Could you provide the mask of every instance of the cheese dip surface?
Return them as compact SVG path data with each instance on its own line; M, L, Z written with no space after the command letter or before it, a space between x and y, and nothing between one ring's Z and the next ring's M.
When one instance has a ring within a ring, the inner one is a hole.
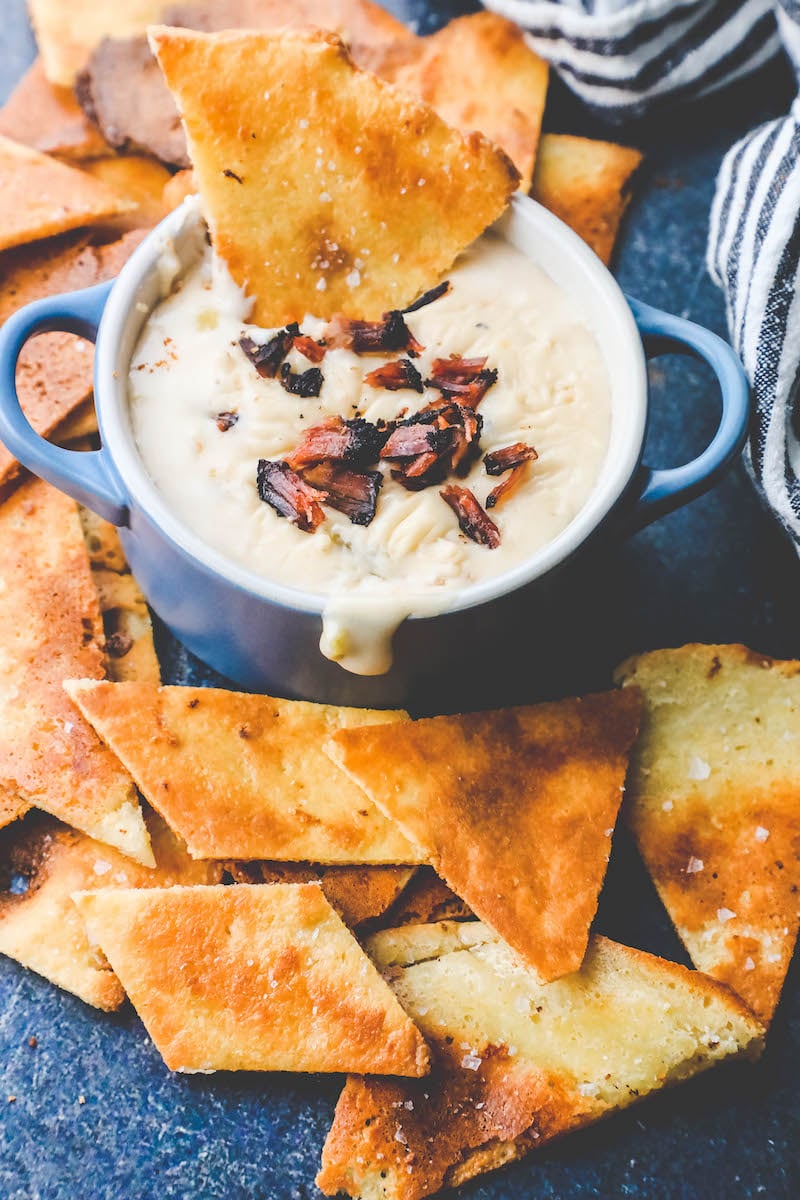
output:
M388 390L365 383L367 373L408 353L357 354L346 348L328 349L319 365L324 380L317 398L288 393L278 378L261 378L239 343L244 336L263 344L272 334L247 324L248 302L209 248L170 288L146 321L131 362L129 394L133 433L146 469L174 513L205 542L247 569L268 579L326 597L322 652L359 674L378 674L391 665L391 635L404 616L445 610L465 587L508 571L555 538L583 507L600 473L609 443L611 416L609 383L599 346L566 295L524 255L489 233L460 258L450 274L450 292L405 317L407 326L423 350L412 362L425 381L436 358L483 358L498 375L477 408L483 421L479 455L464 476L411 492L390 476L395 463L370 464L384 475L373 520L362 526L323 503L325 518L313 533L304 531L260 498L257 483L258 460L289 458L307 431L331 416L391 422L442 398L436 388ZM518 442L534 447L539 457L520 472L521 482L489 513L500 534L500 545L492 549L466 537L440 491L450 483L469 489L482 506L504 477L488 476L482 457ZM294 347L285 359L293 373L306 372L313 364ZM324 323L307 317L301 332L319 340Z

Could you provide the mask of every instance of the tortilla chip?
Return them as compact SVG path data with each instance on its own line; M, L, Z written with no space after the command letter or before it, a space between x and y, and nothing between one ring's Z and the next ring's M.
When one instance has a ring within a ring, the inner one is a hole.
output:
M132 210L113 222L113 228L121 233L133 229L151 229L170 211L164 200L164 189L171 179L171 175L162 164L147 156L134 154L97 158L82 164L82 169L109 186L133 205Z
M155 870L137 865L107 845L99 843L41 813L33 812L0 836L0 951L91 1005L109 1011L118 1008L124 999L124 990L103 955L89 941L84 922L71 899L72 892L103 888L168 886L176 883L193 884L217 883L221 877L221 865L193 861L160 817L149 811L145 815L156 862Z
M101 614L75 502L36 478L25 483L0 508L0 627L4 632L0 652L0 791L8 799L41 808L93 837L114 846L139 862L152 867L153 857L132 779L72 705L62 688L63 677L78 674L101 680L105 671Z
M164 687L74 679L64 683L71 697L107 744L132 773L145 797L186 841L190 854L197 858L270 859L307 862L412 864L423 860L420 853L332 764L320 748L333 732L347 726L405 721L405 713L333 707L206 688Z
M325 749L386 816L394 819L404 834L427 852L427 860L446 883L483 920L498 932L545 981L580 968L608 861L613 828L622 797L628 753L637 731L640 701L635 692L611 693L529 707L419 720L386 732L379 728L342 730Z
M70 160L90 158L108 153L108 146L98 130L88 119L78 103L71 89L54 86L45 76L41 60L37 58L0 110L0 136L8 137L37 151Z
M353 65L343 44L334 34L287 32L279 34L233 33L206 35L162 28L151 30L151 43L182 113L201 195L215 245L236 280L254 297L251 320L269 328L307 315L379 318L384 310L404 307L440 277L457 255L503 211L519 179L508 158L477 133L466 138L450 128L428 107Z
M595 936L580 973L546 985L520 967L509 948L479 923L415 927L376 935L366 944L406 1010L428 1039L434 1059L431 1074L422 1084L351 1076L344 1089L324 1149L317 1184L329 1196L341 1191L352 1197L416 1200L522 1157L566 1132L588 1124L669 1083L686 1079L726 1058L759 1053L763 1029L729 990L694 971Z
M355 62L432 105L446 122L465 133L478 130L506 152L521 175L521 185L527 193L530 188L544 108L549 69L547 63L529 48L521 28L497 14L484 11L452 20L434 35L379 47L354 47Z
M165 0L100 0L28 0L29 11L46 76L52 83L66 87L72 86L78 73L84 66L92 50L108 35L121 38L144 32L149 24L160 19L165 7Z
M171 211L182 203L187 197L196 193L197 188L193 170L188 169L177 172L165 185L163 191L163 201L167 211Z
M735 989L765 1024L769 1022L778 1002L800 922L800 662L781 662L739 646L688 645L676 650L657 651L627 660L615 674L624 687L634 684L643 691L645 703L641 740L634 753L624 814L660 896L695 965Z
M382 914L381 927L398 927L436 922L474 919L474 913L439 877L430 867L424 866L417 869L413 878L390 909Z
M4 137L0 137L0 250L6 249L54 236L76 228L97 224L128 211L132 205L105 184L66 164Z
M19 308L41 297L82 289L114 277L144 236L138 230L104 246L91 246L85 234L73 234L8 251L0 255L0 325ZM17 370L17 385L23 409L36 430L44 437L64 437L64 424L71 413L90 410L93 379L93 346L88 342L66 333L47 333L35 337L22 349ZM0 500L8 494L20 476L22 466L0 443Z
M429 1056L424 1040L325 897L317 883L231 887L183 887L144 890L126 889L77 893L75 900L93 938L101 946L169 1069L191 1071L228 1070L361 1071L420 1076L428 1070Z
M642 154L637 150L607 142L560 134L544 134L540 142L531 191L532 197L571 227L595 252L605 264L609 265L620 224L629 202L632 176L642 161Z

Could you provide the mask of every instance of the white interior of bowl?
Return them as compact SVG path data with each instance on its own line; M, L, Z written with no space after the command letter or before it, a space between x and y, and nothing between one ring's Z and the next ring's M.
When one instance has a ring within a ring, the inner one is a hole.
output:
M494 229L541 268L569 295L601 347L610 381L612 412L610 441L603 469L583 508L561 534L522 563L496 577L453 592L444 611L455 611L483 603L534 581L572 554L603 520L623 493L638 463L645 432L647 400L646 364L636 325L622 293L612 276L576 234L536 202L519 194ZM128 367L143 324L164 293L162 259L172 246L182 264L188 265L198 253L205 233L196 205L190 200L165 219L137 250L122 271L112 291L99 332L95 364L97 406L103 445L110 453L132 504L141 507L168 537L205 566L251 592L289 608L322 613L327 596L283 585L247 570L207 544L172 512L146 472L132 434L127 399Z

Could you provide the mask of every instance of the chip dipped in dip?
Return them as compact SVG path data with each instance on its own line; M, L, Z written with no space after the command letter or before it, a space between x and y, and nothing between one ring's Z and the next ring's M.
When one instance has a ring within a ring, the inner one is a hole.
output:
M357 674L381 674L391 666L391 635L404 617L444 611L465 588L517 566L561 533L589 499L608 450L611 420L609 383L600 348L570 299L529 259L490 232L460 257L447 278L409 310L372 325L307 317L299 326L267 331L247 324L249 303L209 246L177 280L165 269L165 297L149 315L132 358L128 391L134 436L149 474L178 517L207 543L257 575L325 597L322 653Z

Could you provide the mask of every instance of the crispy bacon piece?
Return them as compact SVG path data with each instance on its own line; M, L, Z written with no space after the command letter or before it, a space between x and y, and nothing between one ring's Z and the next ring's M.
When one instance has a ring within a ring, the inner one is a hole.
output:
M325 329L325 341L329 347L350 349L357 354L397 352L406 352L413 356L419 355L424 348L416 341L408 327L400 310L390 310L378 321L351 320L342 316L335 316Z
M286 462L260 459L257 468L257 485L260 498L269 505L281 516L295 524L303 531L313 533L326 518L320 502L326 499L326 493L315 488L289 467Z
M416 300L402 311L405 314L413 313L433 302L449 292L451 287L449 280L446 280L425 292Z
M340 416L336 415L305 431L302 441L286 460L293 470L298 471L325 462L353 467L366 467L377 461L389 432L361 418L346 420Z
M431 413L430 417L418 415L402 422L394 428L380 453L381 460L400 461L416 459L419 455L434 453L437 457L450 448L451 440L448 431L439 428L436 423L435 414Z
M479 371L472 380L465 382L443 380L434 375L425 381L426 385L436 387L441 391L444 398L456 400L462 405L476 409L489 389L497 381L498 373L496 369Z
M327 351L327 344L323 341L316 341L312 338L306 335L299 334L293 337L293 348L311 362L317 364L322 361Z
M436 405L430 405L395 427L381 453L382 458L400 463L399 467L392 471L392 477L410 490L418 490L441 482L451 470L463 477L479 453L479 441L482 428L482 417L471 409L454 402L439 401Z
M501 539L499 530L469 489L456 485L449 485L440 491L441 496L456 515L460 529L468 537L476 543L491 549L499 547Z
M297 324L278 331L267 343L260 344L247 335L243 336L238 343L247 357L254 366L259 376L263 378L274 378L292 346L295 336L300 332Z
M481 372L485 368L487 357L467 359L457 355L452 355L447 359L440 358L434 360L431 369L432 373L431 386L444 387L448 385L463 385L471 383Z
M325 503L344 514L355 525L368 526L375 516L379 490L383 483L383 476L380 471L357 471L328 462L324 462L304 473L304 478L326 495Z
M451 435L452 446L449 468L461 477L465 477L480 451L479 441L483 425L482 416L469 407L454 402L443 406L437 419L438 427L448 429Z
M498 476L523 464L528 461L535 461L538 457L536 450L531 446L521 442L518 442L485 455L484 460L484 467L489 476Z
M385 364L366 375L364 381L368 385L377 388L381 388L391 391L410 389L422 394L424 388L422 377L410 359L401 358Z
M320 393L324 379L322 372L317 366L300 373L293 372L289 364L284 362L280 369L280 381L285 390L289 393L304 398L318 397Z
M493 509L508 498L517 488L526 474L526 463L522 462L517 466L513 467L500 484L495 487L486 498L486 509Z
M234 411L224 411L217 414L215 419L217 427L220 432L225 432L234 426L239 421L239 413Z

